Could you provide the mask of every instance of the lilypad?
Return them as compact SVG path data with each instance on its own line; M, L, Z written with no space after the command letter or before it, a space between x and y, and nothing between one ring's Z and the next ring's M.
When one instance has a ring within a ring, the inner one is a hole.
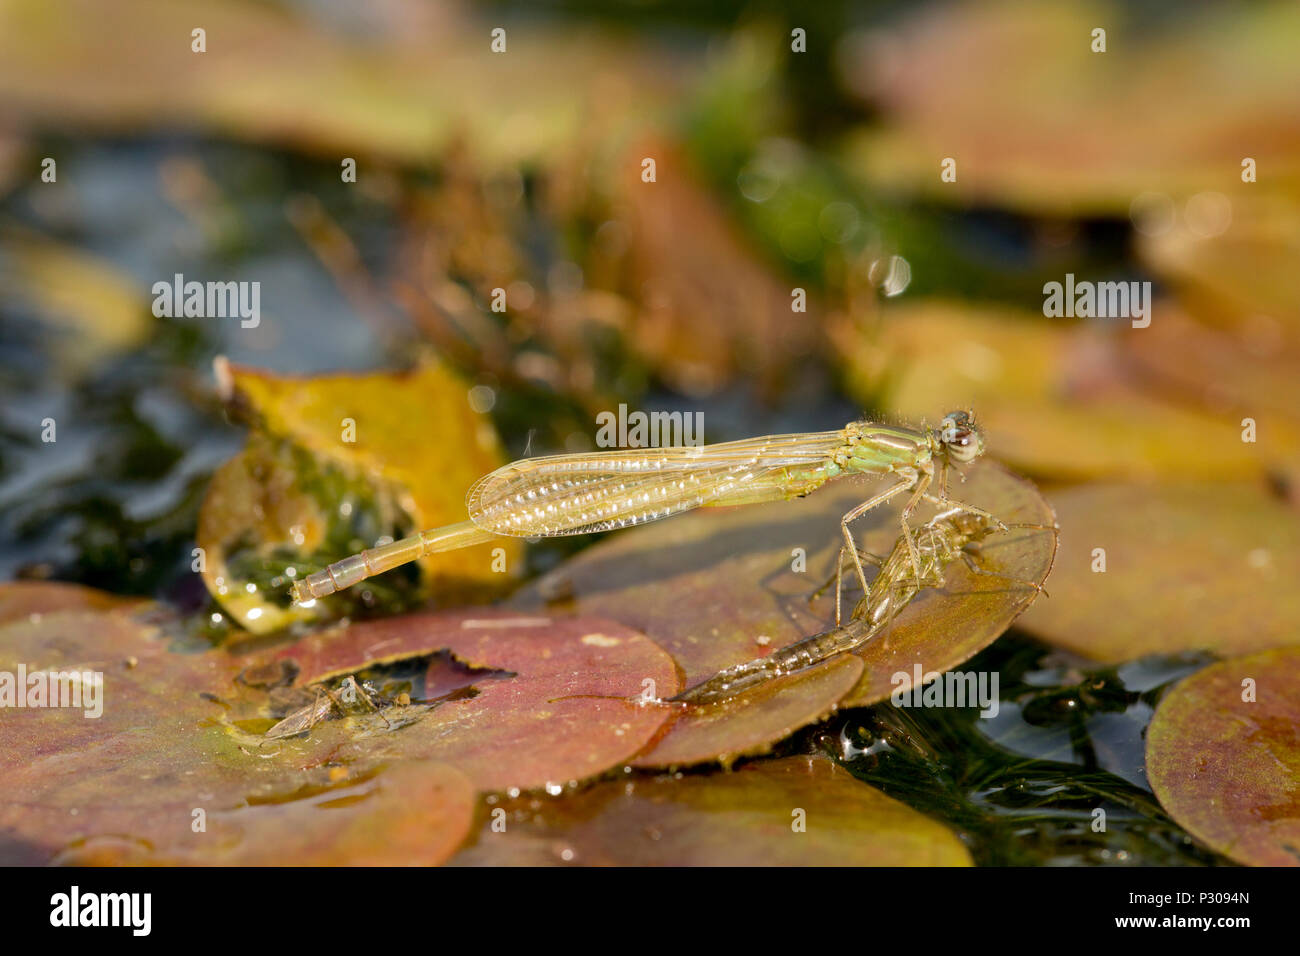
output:
M379 763L304 762L295 747L263 748L233 732L211 691L227 692L239 665L222 651L190 655L172 653L157 630L125 612L53 611L0 628L0 671L100 672L102 715L86 716L86 697L81 708L8 708L0 725L0 771L6 782L0 809L0 855L6 863L314 863L434 863L451 853L467 831L473 814L473 787L458 771L446 766L415 764L387 770Z
M147 300L138 286L106 261L33 232L10 227L0 231L0 295L23 302L64 333L57 338L57 355L70 374L75 375L102 359L136 348L149 334L153 324Z
M1152 654L1201 649L1232 656L1300 641L1300 592L1293 586L1300 572L1300 526L1288 506L1254 483L1178 483L1154 485L1119 483L1094 484L1059 490L1052 495L1061 526L1061 546L1050 588L1051 599L1037 602L1021 620L1021 627L1048 642L1097 661L1120 662Z
M1211 847L1246 865L1300 866L1300 803L1295 782L1300 778L1300 750L1295 729L1300 725L1300 650L1290 646L1218 662L1181 681L1161 700L1147 734L1146 764L1151 785L1162 805L1180 824Z
M843 514L867 497L876 484L848 481L794 501L729 509L705 509L622 532L586 551L516 595L510 604L521 610L548 606L580 614L612 617L648 635L676 659L690 687L724 669L833 626L833 593L810 605L809 599L833 566L841 540L838 524ZM807 722L829 712L840 701L859 703L889 695L897 654L916 652L929 668L953 666L997 637L1034 595L1032 588L1007 589L1007 582L993 579L975 587L963 576L962 586L931 600L953 604L941 627L925 628L923 639L908 638L911 627L924 626L921 613L896 622L883 643L867 649L871 681L848 690L848 666L786 681L779 702L762 693L724 704L725 720L713 706L683 713L655 747L637 758L642 765L659 766L700 758L708 747L718 756L751 753L789 735L794 715L805 714ZM959 494L1012 520L1051 525L1051 511L1030 485L994 463L982 462L970 468ZM990 570L1041 582L1051 564L1052 534L1019 532L1005 542L989 541ZM877 508L853 526L860 546L879 553L891 549L899 533L897 512Z
M555 798L523 798L491 804L487 822L473 844L455 857L453 863L467 865L646 865L685 866L808 865L845 866L970 865L970 855L958 837L948 829L856 779L824 757L802 756L750 763L732 772L703 775L669 775L599 783Z
M204 832L184 834L157 850L142 840L109 835L74 840L50 862L61 865L190 864L252 866L361 866L432 865L444 861L468 835L476 801L474 788L463 774L447 765L429 761L410 761L375 772L358 781L345 777L325 785L300 787L233 810L221 810L206 817Z
M1280 340L1280 326L1255 313L1260 324L1252 328L1247 322L1220 328L1190 319L1178 306L1162 300L1155 304L1161 318L1139 335L1124 336L1125 356L1138 363L1145 381L1182 400L1195 402L1211 412L1232 414L1239 424L1243 416L1256 420L1256 441L1261 455L1274 460L1300 457L1300 426L1300 342L1288 349Z
M476 790L559 786L621 766L653 737L668 713L635 702L647 681L669 695L678 687L673 661L644 636L610 621L571 618L555 621L494 612L410 616L335 628L284 649L239 653L224 649L185 654L169 650L168 622L158 607L148 611L154 625L125 610L84 610L85 595L72 593L73 610L47 610L0 627L0 672L90 671L100 673L102 716L85 716L94 702L85 697L82 708L8 708L0 725L0 772L7 781L0 816L6 862L331 863L432 863L448 855L469 829ZM466 666L456 693L429 681L439 700L395 705L373 714L330 714L300 735L270 739L262 731L275 722L274 695L294 692L285 679L311 680L429 656L436 669L443 649ZM20 603L23 584L0 587L0 603Z
M230 407L255 426L246 449L216 472L199 515L198 542L207 555L203 576L212 594L242 626L256 633L270 633L296 620L320 616L320 611L288 606L288 589L293 579L376 543L381 536L400 537L422 529L465 520L464 493L474 481L503 462L500 446L489 420L469 407L466 384L441 366L428 362L405 374L328 375L309 378L282 377L218 362L218 379ZM423 558L417 565L425 579L437 581L443 598L500 582L515 566L522 544L505 536L491 545ZM344 608L378 594L390 605L413 601L420 593L409 568L317 604Z
M1300 201L1295 194L1262 185L1237 183L1223 188L1230 212L1230 221L1222 231L1199 235L1184 221L1158 234L1141 236L1137 251L1145 263L1170 284L1187 310L1198 318L1232 331L1258 360L1294 359L1300 349L1300 305L1296 298L1294 265L1300 252ZM1265 182L1277 185L1272 173ZM1258 159L1267 167L1268 159Z
M609 620L471 610L380 619L329 630L262 658L251 666L263 667L272 660L291 660L299 667L298 685L372 665L447 650L463 665L476 670L503 672L476 685L475 695L438 704L399 733L386 733L383 716L329 723L311 730L313 752L331 753L337 760L433 758L461 768L480 790L531 789L580 780L622 764L648 744L671 713L664 707L639 703L647 681L666 697L678 689L675 667L668 655L642 634Z

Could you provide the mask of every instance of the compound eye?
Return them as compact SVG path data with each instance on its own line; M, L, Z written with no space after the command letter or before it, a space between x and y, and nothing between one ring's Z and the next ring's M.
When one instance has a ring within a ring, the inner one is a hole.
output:
M972 429L964 427L954 426L950 432L946 431L942 438L950 457L957 462L964 463L972 461L980 454L980 443L978 437Z
M950 414L942 419L940 425L940 438L946 444L952 444L958 441L963 434L969 434L969 429L964 421L959 421L955 414Z

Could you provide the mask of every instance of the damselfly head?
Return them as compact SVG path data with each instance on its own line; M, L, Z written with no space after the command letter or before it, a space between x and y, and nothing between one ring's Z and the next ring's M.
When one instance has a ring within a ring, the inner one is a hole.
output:
M944 416L940 423L938 434L939 439L949 460L958 464L969 463L979 457L984 451L984 443L982 435L976 426L972 414L965 411L953 411Z

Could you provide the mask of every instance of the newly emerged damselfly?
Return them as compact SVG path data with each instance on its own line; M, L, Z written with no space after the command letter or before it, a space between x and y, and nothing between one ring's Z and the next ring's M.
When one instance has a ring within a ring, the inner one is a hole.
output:
M498 536L543 537L598 532L640 524L700 507L749 504L800 497L841 476L891 476L894 483L844 514L840 523L845 544L840 552L849 554L864 592L868 586L849 523L873 508L905 492L911 492L901 514L902 538L918 579L923 570L908 519L921 500L956 509L996 522L992 515L948 497L947 468L972 463L984 450L984 441L970 413L957 410L945 416L937 427L910 428L858 421L834 431L769 436L703 446L618 450L523 459L499 468L474 484L466 495L469 520L424 532L347 557L293 584L293 598L303 604L432 553L487 543Z

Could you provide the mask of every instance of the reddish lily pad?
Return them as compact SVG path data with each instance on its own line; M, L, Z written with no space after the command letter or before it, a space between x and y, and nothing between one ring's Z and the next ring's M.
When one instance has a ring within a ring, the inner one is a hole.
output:
M858 780L824 757L802 756L747 764L736 771L706 775L643 777L601 783L555 798L517 799L494 805L476 843L459 853L451 862L461 865L778 866L968 866L972 860L959 838L946 828Z
M478 796L465 776L448 765L427 761L412 761L387 768L356 782L346 777L326 785L301 787L246 806L214 812L206 818L204 832L179 835L157 851L143 841L108 835L77 840L60 852L52 862L63 865L152 865L319 866L347 864L357 866L430 865L442 862L460 845L469 832Z
M150 334L154 321L141 288L107 262L27 230L8 228L0 231L0 297L23 301L63 334L56 338L56 355L68 373L75 376L102 359L138 347Z
M299 666L298 686L372 665L448 650L463 666L506 673L476 684L475 695L439 703L398 733L385 733L383 716L326 724L310 731L312 752L332 754L337 760L433 758L457 766L481 790L532 789L584 779L625 763L654 737L671 712L666 707L639 703L648 681L663 696L674 694L679 684L672 659L644 635L610 620L475 611L438 614L419 614L353 624L314 635L258 661L292 660Z
M1021 626L1046 641L1097 661L1119 662L1157 653L1202 650L1233 656L1300 641L1300 593L1293 584L1300 576L1300 528L1289 508L1259 485L1244 483L1188 483L1149 485L1112 483L1069 488L1052 494L1061 526L1061 546L1048 600L1037 602L1022 619ZM1095 549L1104 549L1105 572L1093 571L1101 558Z
M212 594L241 625L257 634L273 632L296 620L320 616L320 608L289 607L287 593L293 579L376 543L381 536L396 537L465 519L464 491L478 478L503 462L500 446L489 420L469 407L466 385L442 367L429 362L406 374L328 375L306 379L281 377L217 361L218 383L231 407L255 426L247 448L215 474L199 515L198 542L207 554L204 578ZM499 542L421 559L417 565L425 579L440 582L439 594L460 593L469 585L490 586L515 569L522 543L504 536ZM410 585L399 574L317 603L325 608L364 598L368 592Z
M1262 341L1246 327L1219 328L1190 319L1170 303L1157 302L1161 320L1139 334L1124 337L1127 356L1139 365L1144 378L1170 395L1196 403L1213 412L1229 412L1238 420L1249 416L1257 421L1257 441L1277 459L1300 457L1300 444L1296 439L1300 417L1300 344L1292 349L1273 339Z
M1147 734L1146 766L1153 790L1164 807L1177 822L1214 849L1245 865L1300 866L1300 802L1295 781L1300 778L1300 750L1295 729L1300 725L1300 649L1291 646L1222 661L1200 670L1174 687L1159 704Z
M0 771L7 783L0 819L7 862L328 863L431 863L448 855L468 830L475 790L565 784L621 765L651 740L668 713L631 701L647 681L671 694L678 684L672 660L643 636L612 622L577 619L521 624L518 614L418 615L338 628L308 639L300 650L299 674L315 678L446 649L471 666L493 669L488 677L474 676L472 693L387 708L381 713L329 719L298 736L269 739L256 728L269 725L273 666L293 656L272 650L241 656L224 649L186 655L169 650L165 632L124 611L49 611L0 627L0 672L90 671L100 673L102 715L85 716L94 703L87 697L81 709L24 707L7 710L0 726ZM194 831L195 811L202 811L207 828Z
M7 709L0 725L0 773L7 783L0 813L5 863L161 862L198 864L283 862L338 863L360 859L374 863L436 862L452 851L468 830L473 812L472 786L453 768L423 766L384 772L380 762L305 761L298 747L263 748L224 719L224 706L211 693L230 693L239 662L226 653L180 654L168 650L162 633L127 613L76 611L47 613L0 627L0 672L98 672L98 707L85 695L77 707L27 707ZM404 839L367 842L366 836Z
M833 595L826 595L811 608L808 599L834 564L840 542L839 519L880 485L849 481L799 500L729 509L707 509L622 532L590 549L517 595L512 606L523 609L545 606L548 594L555 605L581 614L611 616L647 634L677 659L689 687L724 669L826 629L833 623ZM659 766L702 755L704 741L718 756L751 753L788 736L798 712L812 720L829 712L845 696L847 668L787 682L779 707L764 694L729 702L726 721L711 707L682 714L657 745L637 759L647 766ZM996 638L1035 594L1029 587L998 598L965 581L972 593L957 602L971 614L953 610L944 629L926 630L927 638L910 644L899 621L883 647L913 650L932 666L954 666ZM1029 485L993 463L982 462L969 469L959 495L1016 521L1050 524L1051 512ZM1002 570L1040 582L1051 566L1052 534L1040 533L989 551L995 561L1021 555ZM854 525L859 546L878 552L890 550L899 533L897 510L877 509ZM893 670L886 670L846 698L858 703L888 687ZM891 667L892 656L881 665L877 648L868 649L872 666Z

